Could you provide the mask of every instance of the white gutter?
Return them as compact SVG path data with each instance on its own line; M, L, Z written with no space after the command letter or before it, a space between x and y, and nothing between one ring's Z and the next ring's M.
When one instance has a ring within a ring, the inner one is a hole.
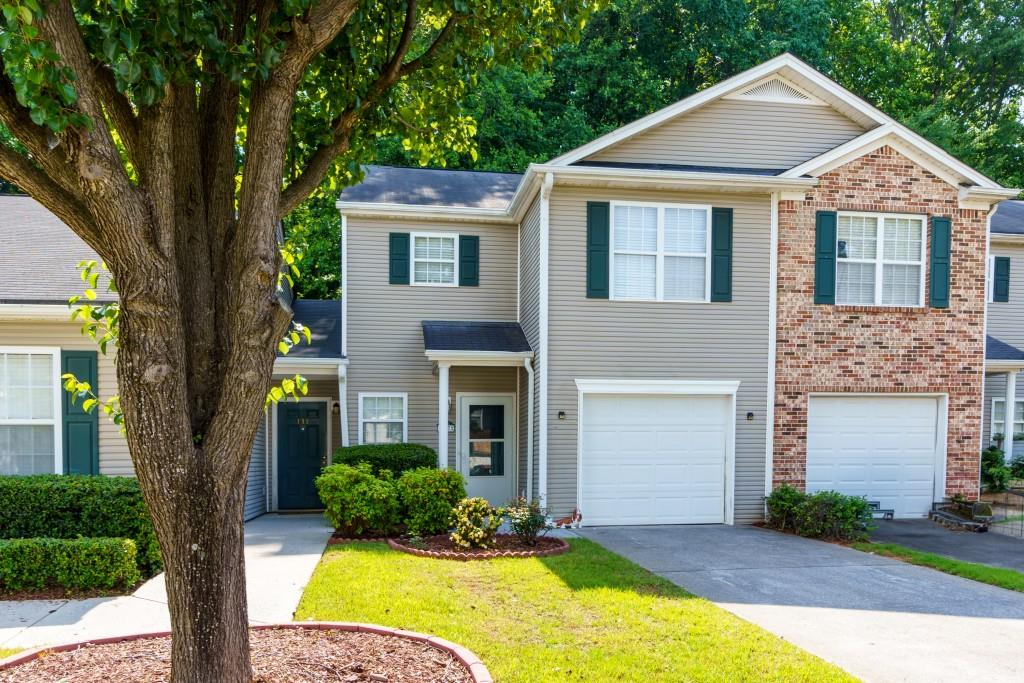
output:
M539 373L539 393L538 410L539 414L538 495L542 504L547 506L548 444L548 370L549 366L548 345L549 323L549 270L550 196L554 181L554 175L546 172L542 185L541 194L539 236L539 344L538 354L541 362Z
M349 428L347 413L347 365L339 365L337 369L337 376L339 396L339 409L340 431L342 446L346 447L350 445Z
M527 452L526 499L530 502L533 498L533 474L534 470L533 461L533 445L534 407L534 371L532 359L527 358L522 361L527 374L527 443L526 448Z
M778 265L779 227L778 223L779 205L779 193L772 193L771 198L770 223L769 293L768 362L766 418L765 496L770 495L773 485L774 449L774 432L776 381Z
M487 208L399 204L400 203L353 202L338 200L336 206L343 216L399 218L429 220L443 219L451 221L496 223L511 224L515 222L508 212L507 208Z
M57 321L71 321L71 315L72 311L67 304L0 304L0 320L34 320Z
M343 372L348 363L347 358L320 358L288 357L278 357L275 361L273 371L275 375L286 374L321 375L332 375Z
M656 184L675 187L706 187L721 190L739 190L764 192L805 189L817 186L819 181L810 177L786 178L780 176L731 173L588 166L559 166L548 164L532 164L526 173L552 174L558 184L565 184L569 181L577 183L628 185L639 185Z

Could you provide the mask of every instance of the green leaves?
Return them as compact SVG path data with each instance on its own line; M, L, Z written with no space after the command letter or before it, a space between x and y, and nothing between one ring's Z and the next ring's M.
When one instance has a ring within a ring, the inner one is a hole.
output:
M308 391L308 383L305 377L297 374L291 377L283 379L280 384L271 388L265 400L265 407L281 402L290 396L298 402L300 395L306 395Z

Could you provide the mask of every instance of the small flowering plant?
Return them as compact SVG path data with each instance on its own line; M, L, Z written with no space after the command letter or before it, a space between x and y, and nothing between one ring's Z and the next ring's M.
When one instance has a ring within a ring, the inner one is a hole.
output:
M462 548L489 548L493 546L496 533L503 521L504 510L500 508L492 508L486 499L477 497L463 499L454 509L452 513L452 523L454 530L449 536L455 546Z
M521 496L514 499L505 510L511 529L524 545L535 546L539 536L546 533L554 527L549 523L546 512L538 499L529 500Z

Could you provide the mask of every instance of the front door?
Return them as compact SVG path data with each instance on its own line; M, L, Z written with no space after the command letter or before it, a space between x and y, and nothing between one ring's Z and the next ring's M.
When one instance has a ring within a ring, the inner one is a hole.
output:
M516 465L516 452L514 410L514 397L510 395L464 395L459 397L459 467L467 482L467 496L486 498L494 506L506 505L514 494L514 477Z
M314 482L326 462L327 405L323 402L304 401L296 402L281 401L278 405L278 508L283 510L308 509L318 509L323 507L316 490Z

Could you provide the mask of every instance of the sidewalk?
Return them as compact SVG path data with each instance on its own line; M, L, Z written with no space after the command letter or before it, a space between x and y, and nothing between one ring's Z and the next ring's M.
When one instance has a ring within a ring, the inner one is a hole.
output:
M163 574L144 583L133 595L79 600L50 600L0 601L0 647L23 648L141 632L170 630ZM331 530L321 515L283 515L267 514L246 524L245 539L246 574L249 617L253 623L291 622L293 613L324 549Z

